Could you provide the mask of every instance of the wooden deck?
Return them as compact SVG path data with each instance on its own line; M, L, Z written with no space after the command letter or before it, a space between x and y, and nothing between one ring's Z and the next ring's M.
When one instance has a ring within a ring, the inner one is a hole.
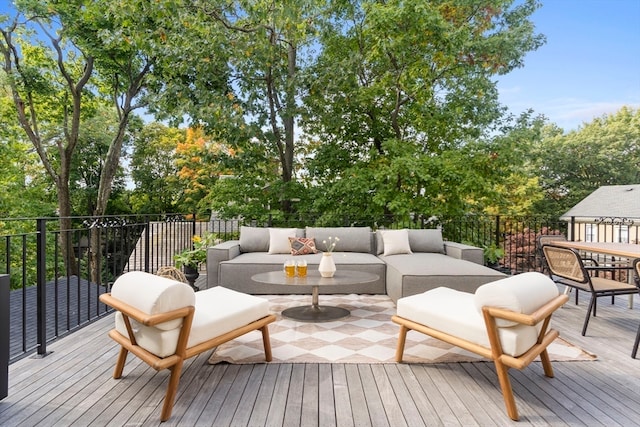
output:
M579 335L587 303L583 299L577 308L572 301L557 313L553 323L563 337L598 356L597 362L554 362L555 379L545 378L538 361L524 371L510 370L521 422L514 423L507 417L492 363L460 363L425 365L390 364L361 365L353 364L299 364L207 365L208 352L190 360L185 365L172 417L163 426L371 426L500 425L539 426L584 425L627 426L640 425L640 360L629 357L640 319L640 308L628 309L626 298L619 298L613 307L605 298L599 300L598 317L591 320L586 338ZM130 355L122 380L111 378L118 348L106 335L114 320L110 316L50 345L51 354L43 359L25 358L11 365L9 396L0 402L0 426L115 426L160 425L159 416L168 377L168 371L157 373Z

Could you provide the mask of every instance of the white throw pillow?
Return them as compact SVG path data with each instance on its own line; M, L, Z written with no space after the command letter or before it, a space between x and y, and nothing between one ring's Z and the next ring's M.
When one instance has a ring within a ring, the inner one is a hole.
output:
M383 239L384 247L384 256L396 254L410 254L412 253L409 242L409 235L407 229L403 229L401 230L380 230Z
M294 228L287 229L281 228L269 228L269 237L270 237L268 254L291 254L291 249L289 239L289 237L296 237L296 229Z

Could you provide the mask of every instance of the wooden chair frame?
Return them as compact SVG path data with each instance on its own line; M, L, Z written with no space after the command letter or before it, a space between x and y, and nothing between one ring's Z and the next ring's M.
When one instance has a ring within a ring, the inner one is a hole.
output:
M485 306L482 311L491 347L486 347L395 315L391 319L400 326L399 336L395 358L397 362L402 362L407 332L413 330L427 335L477 354L494 362L508 416L512 419L517 421L519 417L508 372L511 367L521 370L528 366L536 357L540 356L545 375L550 378L554 376L552 365L547 350L548 345L560 335L556 329L548 329L552 313L568 301L568 296L563 294L554 298L530 315L515 312L495 307ZM516 322L520 324L533 326L543 322L537 341L528 351L517 357L504 354L499 337L499 328L496 324L496 319L503 319Z
M166 421L171 415L184 361L190 358L254 330L261 330L266 362L272 361L272 356L268 325L276 320L276 316L271 314L244 326L189 348L187 346L192 323L196 307L190 306L168 312L152 315L143 312L113 297L108 293L100 295L100 301L122 313L128 336L124 336L114 329L108 332L109 336L121 346L113 376L114 380L121 378L128 353L132 353L157 371L167 369L171 371L170 377L161 414L161 421ZM143 348L137 344L131 324L132 319L146 326L154 326L174 319L183 319L175 353L169 356L161 358Z

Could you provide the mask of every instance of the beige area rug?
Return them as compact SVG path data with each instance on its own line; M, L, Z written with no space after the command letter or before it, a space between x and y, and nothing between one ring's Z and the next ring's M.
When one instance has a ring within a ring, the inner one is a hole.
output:
M395 304L385 295L319 295L320 305L333 305L351 310L351 315L343 320L321 323L306 323L283 318L280 314L285 308L311 304L311 297L304 295L279 295L275 296L260 296L269 300L271 310L279 319L269 326L274 363L395 363L394 359L399 326L390 320L395 311ZM486 360L474 354L411 330L407 336L404 358L404 363L440 363L481 361ZM216 348L208 362L212 364L223 362L237 364L260 363L265 362L261 335L259 331L254 331ZM547 348L553 361L593 361L597 357L559 338Z

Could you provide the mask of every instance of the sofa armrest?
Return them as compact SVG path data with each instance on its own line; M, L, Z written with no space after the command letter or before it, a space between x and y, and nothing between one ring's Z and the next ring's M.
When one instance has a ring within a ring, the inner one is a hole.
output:
M480 248L460 243L445 241L444 243L446 255L458 259L469 261L477 264L484 265L484 259L483 250Z
M240 247L239 240L232 240L223 242L207 249L207 278L208 288L218 286L218 275L220 262L230 260L240 255Z

